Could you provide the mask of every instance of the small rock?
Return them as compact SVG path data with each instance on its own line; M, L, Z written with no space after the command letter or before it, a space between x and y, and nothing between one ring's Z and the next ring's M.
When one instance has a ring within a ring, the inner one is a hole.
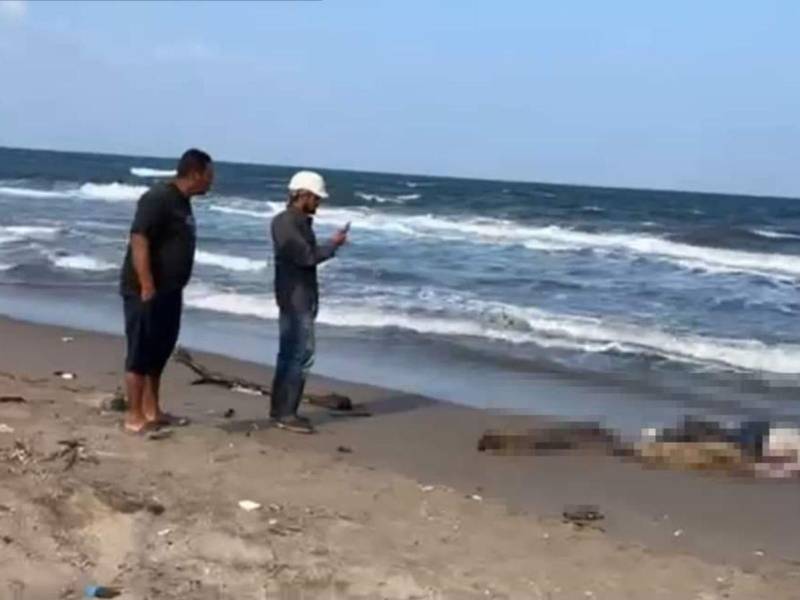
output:
M565 508L562 514L564 521L581 527L597 521L603 520L605 517L598 507L593 505L578 505Z
M268 525L273 526L274 526L278 524L278 519L272 518L268 520Z
M0 433L14 433L15 429L11 427L4 423L0 423Z
M53 374L63 379L68 380L72 380L77 379L77 375L75 373L63 371L55 371Z
M12 537L5 535L0 538L5 544L10 544L14 541Z
M64 343L70 343L74 341L74 337L69 336L65 336L61 338L61 341Z
M483 497L477 494L473 494L467 497L477 502L481 502L483 501Z
M167 528L157 532L157 535L161 537L168 535L173 531L169 528Z
M420 486L421 491L426 492L426 493L429 492L433 491L435 488L435 486L431 485L422 485L424 486Z
M342 446L338 446L337 451L340 453L353 453L353 450L349 447L341 445Z
M761 550L758 550L754 552L755 557L756 556L761 557L765 556L765 552Z
M679 537L683 534L683 530L681 529L677 529L679 530L674 531L673 536L675 537Z
M154 501L147 504L146 507L147 511L156 516L162 515L165 511L165 507L159 503Z
M227 419L228 419L232 418L235 414L235 410L233 408L229 408L224 412L223 417Z

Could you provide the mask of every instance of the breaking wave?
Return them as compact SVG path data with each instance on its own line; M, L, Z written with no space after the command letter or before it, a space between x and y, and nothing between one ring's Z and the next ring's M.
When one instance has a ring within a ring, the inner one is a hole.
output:
M548 312L533 308L459 298L441 298L431 306L431 297L427 296L416 306L402 306L377 294L375 298L365 297L358 303L343 301L328 302L320 311L319 322L335 326L363 328L396 328L427 335L460 336L476 337L516 344L531 344L544 348L553 348L593 353L609 352L656 357L725 370L750 371L780 374L795 374L800 371L800 345L789 344L767 345L757 340L739 339L725 339L673 332L612 320ZM191 307L223 313L267 319L276 319L278 312L271 294L245 294L201 284L192 284L187 290L186 303Z
M253 271L259 271L265 269L268 264L266 260L256 260L246 257L214 253L198 250L195 255L195 261L199 264L218 267L227 270L240 272Z
M177 174L175 170L167 170L144 167L131 167L129 172L133 175L142 178L160 178L173 177Z

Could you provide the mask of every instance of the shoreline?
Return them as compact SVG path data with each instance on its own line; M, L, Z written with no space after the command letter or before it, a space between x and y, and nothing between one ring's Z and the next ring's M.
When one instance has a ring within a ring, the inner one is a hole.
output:
M503 411L518 415L541 416L557 420L570 419L600 422L621 432L627 437L638 438L642 428L668 428L687 415L728 422L750 419L800 423L800 415L790 402L776 398L757 410L717 391L719 402L707 398L703 389L696 390L697 396L685 397L669 387L634 384L629 380L555 368L551 365L541 365L534 370L509 362L502 364L486 360L485 354L453 345L447 341L427 342L423 339L399 333L380 338L369 332L320 325L317 338L319 351L314 371L324 376L368 386L387 387L409 395L419 395L481 410ZM7 285L0 299L0 313L12 319L114 335L120 333L120 302L117 294L89 289L69 288L70 303L53 301L53 290ZM182 342L192 349L229 356L245 362L272 362L277 352L277 330L274 322L241 315L224 314L187 307L181 334Z
M194 428L220 428L236 438L246 437L293 452L329 454L344 445L354 452L337 457L352 465L393 473L422 483L448 486L466 495L476 494L503 504L512 512L557 519L566 504L597 504L607 516L604 527L610 537L661 551L688 553L710 560L721 560L748 567L757 559L756 551L783 560L800 560L800 520L796 519L800 488L795 482L742 480L718 475L648 469L615 458L592 456L503 457L476 452L477 441L486 429L512 424L515 429L533 427L542 421L539 417L492 413L396 391L312 375L308 388L315 393L337 392L369 406L372 418L334 418L313 407L306 409L321 431L316 436L296 436L268 428L266 399L206 386L190 386L194 374L171 360L165 374L163 395L166 409L191 417ZM0 318L0 339L13 341L13 351L0 351L0 372L26 374L28 378L53 380L52 371L65 370L79 374L75 384L108 393L121 384L123 341L117 336ZM193 354L211 369L269 384L272 370L265 366L202 352ZM236 411L232 420L221 417L228 408ZM64 336L74 337L74 342L62 343Z

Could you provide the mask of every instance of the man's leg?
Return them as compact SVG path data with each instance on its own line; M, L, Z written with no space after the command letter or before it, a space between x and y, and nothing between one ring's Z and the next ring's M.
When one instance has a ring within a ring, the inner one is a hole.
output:
M292 414L297 415L304 391L307 377L314 363L315 355L315 325L313 315L309 314L304 314L300 316L298 325L297 354L297 385L293 387L292 391L294 395L291 399L291 410Z
M160 408L159 399L160 383L161 375L147 375L144 379L143 393L142 398L142 407L143 413L148 422L158 422L162 419L163 415Z
M144 317L142 304L139 298L134 296L124 296L123 301L127 350L125 362L125 382L127 398L127 409L124 420L124 426L127 430L138 432L148 425L144 411L143 400L145 384L146 360L146 353L143 321Z
M162 410L160 404L160 384L163 371L176 345L179 335L182 312L182 293L178 291L164 294L155 298L151 307L151 321L150 344L152 355L152 367L145 378L143 400L143 411L148 421L158 425L183 425L188 424L188 419L174 416Z
M148 425L147 420L143 411L143 398L145 383L145 376L128 371L125 376L128 406L124 422L125 428L132 431L139 431Z
M277 357L271 396L270 417L276 419L284 418L292 413L288 400L287 380L290 376L291 366L295 352L295 336L294 315L281 311L279 318L279 351Z

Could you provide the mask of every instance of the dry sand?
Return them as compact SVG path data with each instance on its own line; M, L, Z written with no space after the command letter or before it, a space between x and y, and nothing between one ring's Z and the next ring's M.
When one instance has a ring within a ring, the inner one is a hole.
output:
M682 473L652 472L612 459L577 457L492 457L476 453L476 441L483 429L511 419L343 382L316 380L316 389L346 393L373 406L374 417L358 419L333 418L320 409L310 413L322 430L315 436L298 436L266 427L264 399L206 387L192 387L188 370L169 365L164 392L170 411L191 415L196 423L155 441L122 433L119 414L99 409L119 385L122 342L114 337L0 320L0 396L23 396L26 403L0 403L0 422L13 431L0 432L0 599L79 599L87 582L121 587L121 599L408 598L619 599L800 599L798 484L746 483ZM607 517L603 531L563 524L558 515L566 502L597 502ZM269 382L266 368L207 355L197 355L216 369ZM52 375L55 370L74 371L79 377L71 382ZM249 513L238 506L245 498L261 505ZM237 414L229 420L221 415L231 407Z

